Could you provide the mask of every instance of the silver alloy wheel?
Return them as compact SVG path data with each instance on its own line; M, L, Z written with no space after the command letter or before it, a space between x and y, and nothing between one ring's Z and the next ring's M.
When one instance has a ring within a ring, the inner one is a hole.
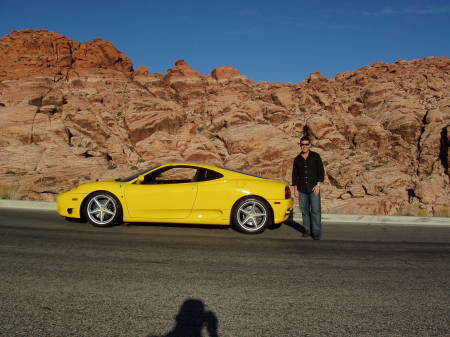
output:
M268 216L266 207L262 203L255 199L248 199L238 208L237 213L237 220L239 225L245 230L249 232L257 231L262 228L265 224Z
M86 208L89 219L93 222L98 225L106 225L110 223L114 218L117 212L116 202L112 197L104 194L100 194L95 196L90 199Z

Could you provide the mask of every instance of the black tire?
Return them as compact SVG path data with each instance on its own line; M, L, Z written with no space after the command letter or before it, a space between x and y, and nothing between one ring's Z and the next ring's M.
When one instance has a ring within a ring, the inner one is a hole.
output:
M266 201L258 197L249 196L251 197L246 197L240 200L234 205L232 213L232 222L236 229L241 232L247 234L257 234L263 232L272 222L271 218L272 218L270 206L268 205Z
M123 215L122 208L120 203L114 195L108 192L104 191L97 191L88 196L83 205L83 214L86 220L90 222L93 226L98 227L110 227L119 224L123 221Z

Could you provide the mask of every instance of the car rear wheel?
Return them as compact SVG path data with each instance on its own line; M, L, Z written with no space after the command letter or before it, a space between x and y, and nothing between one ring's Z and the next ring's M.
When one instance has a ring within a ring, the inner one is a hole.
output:
M250 234L254 234L263 232L267 226L271 223L270 210L270 206L263 200L259 198L253 197L248 197L239 201L234 207L232 217L232 221L235 227L240 231L244 233Z
M84 205L84 214L86 218L93 226L100 227L107 227L115 225L122 221L122 209L120 204L118 200L111 194L107 192L98 191L89 196Z

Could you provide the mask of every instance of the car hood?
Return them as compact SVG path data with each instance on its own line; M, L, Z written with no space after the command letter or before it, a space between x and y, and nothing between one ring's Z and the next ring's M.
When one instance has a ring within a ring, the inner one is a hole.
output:
M118 185L123 184L123 183L115 181L114 179L109 179L107 180L98 181L92 182L84 183L72 189L71 192L82 193L89 193L95 190L99 190L104 189L108 187L110 187L114 185Z

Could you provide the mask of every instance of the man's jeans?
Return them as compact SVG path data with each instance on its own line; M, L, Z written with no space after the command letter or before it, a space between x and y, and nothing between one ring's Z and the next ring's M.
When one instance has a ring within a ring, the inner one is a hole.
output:
M314 237L321 237L321 203L320 194L310 193L300 193L300 208L302 213L303 225L306 233L310 234Z

